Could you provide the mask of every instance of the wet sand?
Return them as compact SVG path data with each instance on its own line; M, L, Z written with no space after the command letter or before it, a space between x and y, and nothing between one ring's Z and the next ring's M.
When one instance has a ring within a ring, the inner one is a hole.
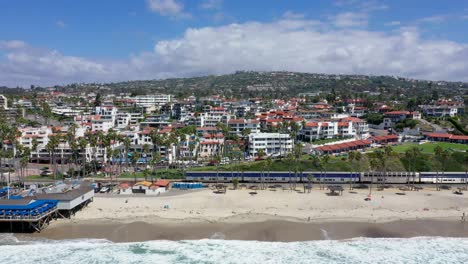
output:
M407 220L379 223L349 222L337 222L309 223L278 220L267 220L267 221L247 223L219 222L195 222L185 223L181 222L171 223L151 223L140 221L128 223L121 223L105 221L94 221L94 223L78 223L64 222L52 225L43 232L29 235L38 238L44 238L57 240L70 239L86 239L90 238L105 239L115 242L131 242L155 240L181 240L204 239L249 240L268 241L281 241L285 242L330 239L346 239L358 237L383 237L387 238L402 237L434 236L451 237L468 237L468 223L455 220L446 221L442 220Z

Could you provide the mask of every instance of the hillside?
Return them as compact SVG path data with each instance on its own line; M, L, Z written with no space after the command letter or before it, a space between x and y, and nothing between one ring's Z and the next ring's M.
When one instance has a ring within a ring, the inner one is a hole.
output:
M365 91L385 93L387 98L400 95L411 96L417 96L430 95L434 90L440 95L464 95L468 90L468 83L458 82L432 81L418 80L388 76L342 75L335 75L289 72L252 72L240 71L233 74L186 78L177 78L161 80L151 80L131 81L102 84L73 84L62 87L56 87L62 92L94 92L99 90L103 93L114 92L114 93L131 92L135 94L159 93L170 93L180 97L194 94L200 96L219 94L236 97L240 96L245 97L263 96L279 98L285 96L296 95L300 93L315 92L320 91L325 92L360 93Z

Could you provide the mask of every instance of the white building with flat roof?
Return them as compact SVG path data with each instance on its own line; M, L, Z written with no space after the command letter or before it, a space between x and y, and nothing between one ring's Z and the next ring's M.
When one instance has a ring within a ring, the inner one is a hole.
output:
M136 105L140 107L145 107L160 106L171 102L173 98L172 95L164 94L154 94L150 95L144 95L128 98L134 100Z
M6 110L8 108L7 99L4 95L0 95L0 108L2 108Z
M284 155L291 152L293 148L294 143L289 134L271 133L253 133L249 135L249 143L248 147L249 151L249 155L252 157L257 157L259 150L263 150L267 156Z

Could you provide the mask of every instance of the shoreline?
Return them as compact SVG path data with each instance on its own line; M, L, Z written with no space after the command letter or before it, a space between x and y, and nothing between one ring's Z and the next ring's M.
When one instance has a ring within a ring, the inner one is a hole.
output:
M174 241L183 240L214 239L267 241L276 242L286 242L320 240L341 240L359 237L380 238L403 238L427 236L444 237L468 237L468 222L462 222L458 220L423 219L417 220L403 220L375 223L356 221L298 222L286 220L274 219L251 222L232 222L226 221L204 222L155 222L135 221L126 223L106 220L103 219L92 223L66 221L54 223L41 233L29 234L20 234L20 237L31 238L42 238L56 240L81 239L104 239L114 242L137 242L157 240L170 240Z
M310 193L299 193L295 191L277 191L261 190L255 195L251 195L248 190L230 190L225 194L217 194L208 189L195 192L176 192L172 195L155 197L139 196L96 196L93 202L70 219L62 219L55 221L41 233L28 235L34 237L53 239L102 238L117 242L159 240L182 240L216 238L236 240L283 241L297 241L329 239L345 239L357 237L399 237L432 236L468 237L468 222L461 222L461 214L468 212L468 197L456 195L449 191L436 191L429 189L407 192L403 196L398 189L387 189L375 192L371 201L364 201L369 192L362 190L355 190L351 192L344 192L342 196L330 196L323 190L314 190Z

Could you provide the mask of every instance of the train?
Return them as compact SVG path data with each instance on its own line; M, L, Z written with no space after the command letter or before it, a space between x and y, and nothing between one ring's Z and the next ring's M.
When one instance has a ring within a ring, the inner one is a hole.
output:
M302 183L329 183L334 184L357 183L374 183L397 184L406 184L417 183L434 184L438 183L449 184L459 184L468 183L468 176L467 172L409 172L327 172L313 171L295 172L262 171L251 171L247 172L233 171L186 171L184 180L189 181L204 182L208 183L213 182L221 182L228 183L236 179L240 182L251 183L287 183L291 182Z

